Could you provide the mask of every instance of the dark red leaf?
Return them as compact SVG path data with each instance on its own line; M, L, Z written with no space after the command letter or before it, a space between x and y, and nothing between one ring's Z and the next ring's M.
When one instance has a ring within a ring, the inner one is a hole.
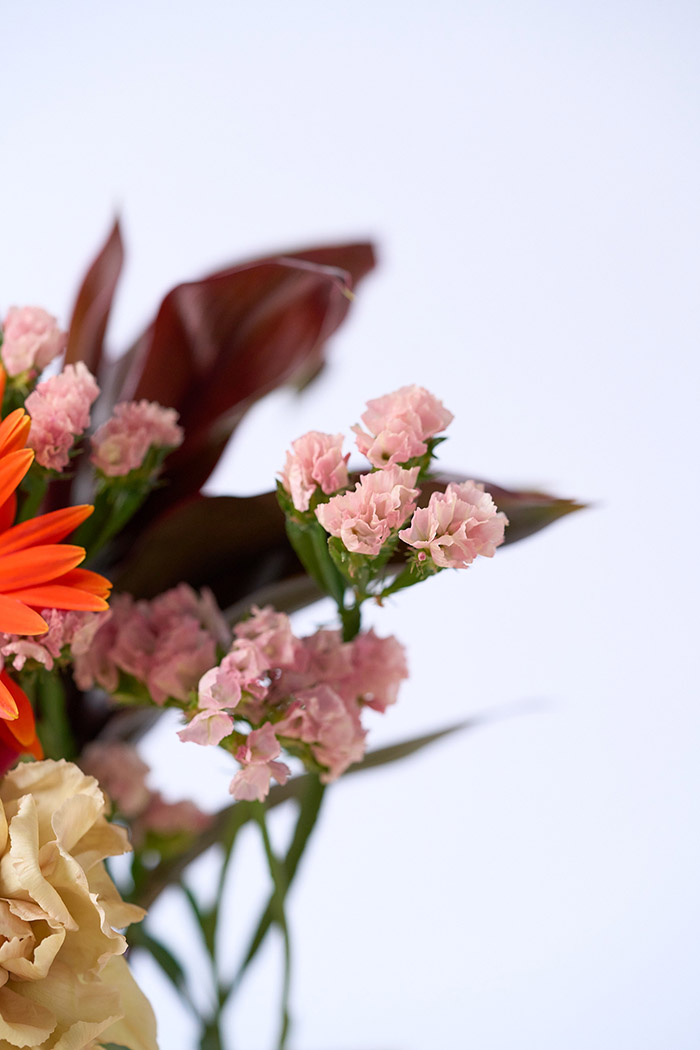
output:
M119 223L116 219L107 240L89 269L79 290L73 310L69 331L66 364L73 364L82 360L92 373L97 374L101 361L104 338L115 290L122 266L124 254Z
M231 432L251 403L281 384L313 373L320 366L323 344L345 318L352 297L349 290L374 264L371 245L349 245L308 251L241 265L175 288L164 298L155 321L131 351L118 398L147 398L178 409L186 435L184 446L168 460L169 500L196 491L212 470Z
M273 492L248 498L199 496L177 505L140 534L114 577L117 589L150 598L183 581L195 587L210 586L222 606L227 607L275 581L299 574L301 568L286 538L284 519Z

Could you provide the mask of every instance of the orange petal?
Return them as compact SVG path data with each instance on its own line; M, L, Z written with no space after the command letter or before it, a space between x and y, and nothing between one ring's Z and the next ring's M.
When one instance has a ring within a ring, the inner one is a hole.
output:
M94 507L90 505L80 505L50 512L16 525L0 535L0 551L2 555L34 545L57 542L61 540L76 528L93 513Z
M18 707L13 695L6 684L7 674L3 671L0 675L0 719L7 720L17 720L19 713Z
M0 362L0 407L1 409L2 401L4 396L6 384L7 377L6 372L4 368Z
M5 454L0 460L0 502L4 502L16 489L28 471L34 458L34 452L30 449L24 449Z
M13 598L35 608L86 611L104 611L109 608L107 602L96 595L68 586L52 583L48 583L41 585L13 590L10 595L0 596L6 599ZM38 634L39 630L31 631L18 631L13 627L10 633ZM2 621L0 616L0 626L2 626Z
M105 577L93 571L81 568L76 568L52 582L55 584L70 586L105 599L109 597L112 587L111 581Z
M26 745L22 745L12 733L10 727L14 726L16 722L8 722L0 719L0 753L2 749L3 744L13 753L17 756L22 753L29 753L38 760L44 757L42 748L38 739L35 734L32 740Z
M31 425L31 418L23 408L18 408L9 414L0 424L0 456L20 449L24 449Z
M22 601L10 596L0 594L0 631L4 633L31 636L43 634L48 630L48 626L41 616L32 609L28 608Z
M21 588L48 582L62 576L84 560L85 552L83 548L65 544L50 544L36 546L0 557L0 593L11 593Z
M21 687L3 670L0 674L0 688L10 695L16 706L18 716L8 728L14 737L24 746L30 744L36 735L35 719L31 703Z
M16 515L17 503L16 495L13 492L0 507L0 536L12 526Z

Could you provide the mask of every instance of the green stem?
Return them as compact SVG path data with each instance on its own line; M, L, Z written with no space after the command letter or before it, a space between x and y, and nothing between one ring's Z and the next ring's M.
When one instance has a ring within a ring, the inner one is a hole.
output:
M25 477L21 484L21 489L25 494L17 515L17 524L35 517L45 495L48 485L47 476L37 474L33 468Z
M272 897L273 915L282 932L284 949L284 972L281 1002L281 1016L280 1031L277 1043L278 1050L284 1050L289 1030L289 1001L291 970L291 945L285 910L285 900L288 884L285 867L272 849L266 822L266 812L263 803L256 807L256 818L259 824L269 869L274 888Z
M339 606L339 612L342 624L342 632L343 642L347 642L351 641L356 637L360 630L361 624L361 613L360 608L362 602L358 601L350 607Z

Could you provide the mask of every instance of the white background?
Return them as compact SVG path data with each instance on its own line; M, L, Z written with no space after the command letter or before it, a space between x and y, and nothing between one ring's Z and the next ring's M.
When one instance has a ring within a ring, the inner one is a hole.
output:
M128 344L170 285L243 257L345 238L375 237L382 264L362 288L323 379L301 398L279 393L250 415L216 480L216 490L237 493L268 489L290 441L307 429L348 429L368 398L416 381L436 392L457 415L441 458L445 466L520 486L536 483L596 506L464 573L446 573L399 599L375 619L380 633L396 632L408 646L412 675L396 708L372 727L374 745L527 699L543 703L390 769L349 779L331 792L291 901L295 953L293 1050L420 1050L432 1046L494 1050L694 1050L700 1045L698 855L698 701L696 693L697 445L693 442L698 388L698 7L691 2L380 2L362 5L312 2L64 3L2 4L0 208L0 305L40 303L66 320L78 279L118 209L123 218L129 257L108 339L115 350ZM224 760L178 744L166 726L145 749L173 796L189 794L196 779L210 806L224 802L230 771ZM230 1027L231 1047L254 1050L272 1045L280 948L271 942ZM225 943L241 944L265 876L252 833L244 843L251 857L232 886ZM162 1050L194 1050L191 1024L146 965L137 969L159 1012ZM187 942L187 925L166 900L159 925L175 943Z

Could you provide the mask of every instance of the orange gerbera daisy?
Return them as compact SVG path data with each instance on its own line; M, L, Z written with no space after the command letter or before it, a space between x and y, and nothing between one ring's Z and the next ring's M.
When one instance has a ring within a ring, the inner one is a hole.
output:
M78 567L85 557L84 548L59 543L93 512L93 506L86 505L60 509L13 526L16 509L16 489L28 471L35 453L25 447L31 421L23 408L11 412L0 424L0 632L28 636L43 634L48 627L38 610L45 609L100 611L107 609L106 599L112 586L107 579L93 572ZM11 720L13 726L2 726L0 741L8 742L8 734L26 750L32 750L34 740L31 707L24 694L3 671L0 675L0 719Z

